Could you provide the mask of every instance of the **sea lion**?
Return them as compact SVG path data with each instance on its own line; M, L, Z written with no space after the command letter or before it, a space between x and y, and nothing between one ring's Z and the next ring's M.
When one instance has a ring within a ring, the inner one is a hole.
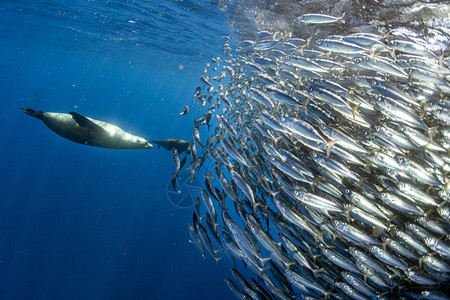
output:
M27 114L42 120L46 126L59 135L74 142L82 144L105 148L116 149L148 149L154 147L147 141L141 137L130 134L126 132L117 126L109 123L85 117L75 112L63 113L47 112L37 111L30 108L22 108L21 110Z
M187 150L188 147L190 142L188 141L177 139L166 139L158 141L152 140L151 139L150 143L157 144L159 149L161 146L167 150L172 151L173 148L177 149L178 153L179 154Z

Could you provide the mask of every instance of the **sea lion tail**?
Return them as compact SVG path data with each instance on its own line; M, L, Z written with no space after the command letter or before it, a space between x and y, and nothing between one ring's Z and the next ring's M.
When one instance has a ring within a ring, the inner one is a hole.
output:
M42 119L43 115L44 112L40 111L37 111L30 108L21 108L22 111L27 114L31 116L35 117L39 119Z

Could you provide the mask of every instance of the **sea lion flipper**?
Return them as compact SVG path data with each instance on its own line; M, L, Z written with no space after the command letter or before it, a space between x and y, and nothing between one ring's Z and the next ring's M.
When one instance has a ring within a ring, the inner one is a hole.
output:
M99 131L103 131L104 129L100 126L96 124L87 118L75 112L69 112L69 114L73 117L76 122L80 127L84 127L88 128L90 132Z

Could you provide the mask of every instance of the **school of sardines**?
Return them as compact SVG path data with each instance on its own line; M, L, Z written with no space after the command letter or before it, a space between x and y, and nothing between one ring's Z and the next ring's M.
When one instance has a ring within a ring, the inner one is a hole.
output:
M195 122L194 141L203 148L202 162L212 160L214 167L204 173L204 185L196 204L189 230L192 242L199 248L205 260L207 251L217 262L227 256L233 261L232 276L225 281L239 299L410 299L448 299L450 272L450 205L449 200L450 172L450 71L442 54L432 52L422 43L400 36L386 36L364 33L305 40L283 33L260 32L257 39L243 41L235 52L225 43L226 58L216 58L207 65L201 78L203 88L197 88L193 98L207 112ZM245 267L253 273L252 277L241 275ZM193 163L191 175L196 176Z

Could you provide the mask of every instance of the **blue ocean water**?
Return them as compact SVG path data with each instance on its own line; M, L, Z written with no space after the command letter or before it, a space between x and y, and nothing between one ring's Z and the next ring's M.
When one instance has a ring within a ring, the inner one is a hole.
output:
M171 153L163 149L139 150L110 150L80 145L59 137L38 120L25 115L19 108L26 107L45 111L64 112L75 111L86 116L116 124L128 132L153 140L168 138L192 139L192 123L201 112L194 112L182 117L177 116L185 105L192 105L193 94L205 64L223 53L224 36L230 34L226 18L215 3L199 1L1 1L0 6L0 85L2 104L0 155L0 299L212 299L228 299L233 296L224 282L223 270L231 264L227 261L219 268L212 258L202 262L199 251L190 243L186 224L192 220L192 210L180 207L190 205L190 198L186 198L183 205L173 200L169 183L174 167Z
M189 238L187 223L192 222L192 202L203 179L202 171L213 169L211 164L198 171L194 184L187 184L189 173L183 170L178 181L182 194L175 193L169 181L175 168L170 152L163 149L139 150L111 150L79 145L59 137L38 120L19 111L21 107L58 112L75 111L83 115L115 124L129 132L153 140L172 138L192 140L193 121L207 111L192 100L195 87L204 85L199 79L206 64L217 65L211 58L224 57L224 42L239 48L239 40L254 39L268 29L283 39L289 33L305 39L336 34L336 27L305 26L295 20L299 15L312 12L341 16L346 12L345 22L339 24L339 34L357 31L392 35L429 43L435 53L442 53L444 64L448 67L449 21L448 7L418 1L387 0L379 1L319 0L251 1L219 0L109 1L105 0L65 1L0 1L0 88L2 95L0 182L0 299L229 299L234 297L224 282L232 265L224 253L220 269L208 253L205 262ZM238 271L248 278L251 272L238 262ZM186 116L178 116L186 104L192 108ZM203 125L200 133L204 138L211 134Z

